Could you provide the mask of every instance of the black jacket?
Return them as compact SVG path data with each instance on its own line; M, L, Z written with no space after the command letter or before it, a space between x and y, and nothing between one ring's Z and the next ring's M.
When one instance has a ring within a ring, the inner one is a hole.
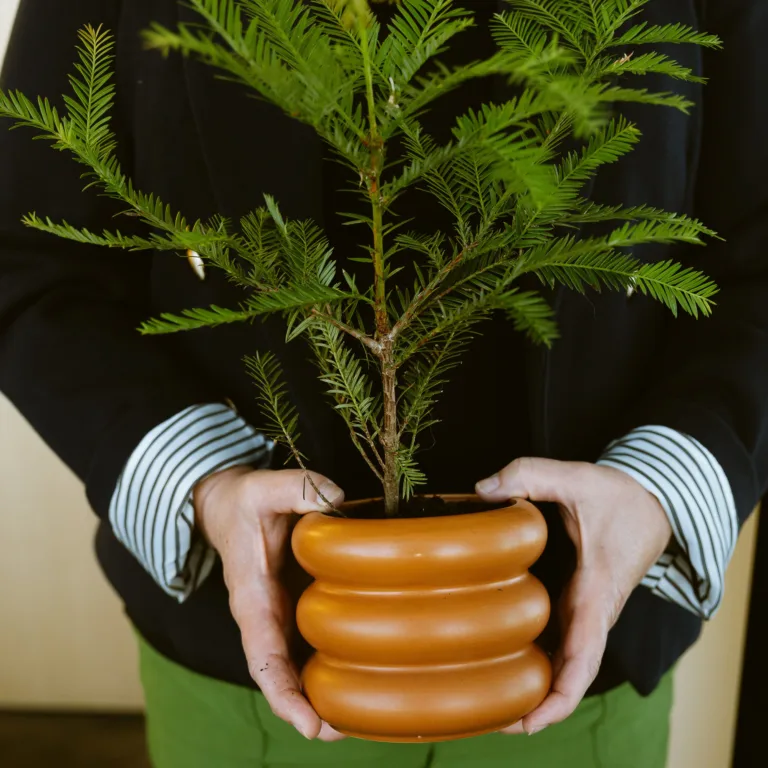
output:
M703 249L653 247L638 255L650 260L674 257L703 268L721 284L714 316L709 320L673 319L665 309L643 298L606 293L583 297L561 290L554 296L563 337L550 352L529 347L502 323L492 321L447 390L442 423L423 457L435 491L466 491L479 479L522 453L593 462L609 441L642 424L663 424L694 436L716 456L729 478L742 522L754 507L768 483L768 257L768 141L768 5L762 0L655 0L645 12L649 21L688 23L723 37L725 52L706 52L688 46L673 53L711 81L707 87L657 81L650 86L683 91L698 104L690 117L663 108L631 107L623 110L645 133L640 149L599 175L592 193L600 202L643 203L697 215L727 239ZM325 402L300 342L285 348L280 322L142 339L135 330L141 320L160 311L237 302L238 292L218 274L200 283L184 259L165 254L108 252L63 242L22 228L18 219L30 209L97 230L112 226L116 205L92 192L81 194L80 167L21 130L0 132L0 387L57 453L84 482L93 508L104 521L115 482L128 456L148 430L190 404L231 398L246 418L259 425L252 387L242 369L241 356L261 347L278 351L303 419L304 446L316 469L333 477L353 497L376 492L371 476L351 450L340 420ZM190 13L173 0L22 0L3 74L3 87L56 97L66 90L77 29L85 23L102 23L116 32L118 101L114 124L125 168L141 189L154 192L190 217L236 216L259 204L264 191L275 195L287 215L314 218L329 225L341 256L352 252L348 237L328 216L337 205L338 167L323 160L324 148L310 131L197 64L144 51L137 35L153 19L169 25ZM99 560L138 628L163 653L197 671L234 682L251 684L219 569L181 606L161 591L102 522L96 539ZM699 634L697 618L640 588L635 591L610 636L601 678L603 688L628 679L645 694ZM555 595L572 568L572 550L556 516L550 513L551 541L539 571ZM493 92L478 86L455 99L490 98ZM421 220L432 215L426 201L415 201Z

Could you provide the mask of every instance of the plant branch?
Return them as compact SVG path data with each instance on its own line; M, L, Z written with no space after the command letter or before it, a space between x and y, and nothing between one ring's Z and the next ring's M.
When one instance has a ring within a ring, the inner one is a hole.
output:
M377 357L381 355L381 344L375 339L340 321L328 312L322 312L315 307L311 311L312 315L319 319L329 323L346 334L354 338L371 350Z
M429 282L419 291L403 314L393 327L390 333L391 340L396 340L402 333L420 313L427 302L432 298L442 282L464 259L467 253L477 247L478 243L473 242L460 251L453 259L441 268ZM448 292L442 292L439 297L443 296Z

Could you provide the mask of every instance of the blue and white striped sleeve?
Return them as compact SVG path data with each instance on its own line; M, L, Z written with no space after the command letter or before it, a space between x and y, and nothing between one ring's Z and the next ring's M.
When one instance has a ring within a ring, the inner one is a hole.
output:
M188 408L155 427L143 439L130 456L116 485L110 504L109 519L116 536L128 548L165 592L182 602L208 576L217 555L195 530L192 494L195 483L214 472L238 465L267 466L271 458L273 444L248 424L231 408L223 404L200 404Z
M655 593L705 618L712 618L723 597L725 571L733 553L738 533L738 522L732 490L724 471L710 451L694 438L667 427L652 425L638 428L611 444L597 463L624 471L657 497L668 516L674 535L675 543L647 573L642 583Z

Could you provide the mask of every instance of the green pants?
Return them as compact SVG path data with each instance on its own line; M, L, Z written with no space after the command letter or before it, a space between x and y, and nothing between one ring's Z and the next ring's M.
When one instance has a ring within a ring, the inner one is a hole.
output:
M498 734L436 744L388 744L349 739L331 744L306 740L290 726L274 716L261 693L198 675L166 659L140 638L140 667L146 699L148 746L154 768L402 768L630 768L661 768L665 767L672 694L672 675L668 674L650 698L640 698L628 684L584 701L568 720L532 736L506 736Z

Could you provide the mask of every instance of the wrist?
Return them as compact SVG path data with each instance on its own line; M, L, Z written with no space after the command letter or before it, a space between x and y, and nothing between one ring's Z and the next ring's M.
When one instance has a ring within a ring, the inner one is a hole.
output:
M228 492L234 484L238 483L242 477L253 471L249 466L240 465L215 472L201 479L193 489L192 500L195 513L195 524L208 543L217 548L218 533L225 522L232 505L227 503Z
M654 540L656 544L656 553L653 562L655 562L668 550L674 541L674 533L670 522L666 512L659 499L651 491L646 491L651 498L653 507L656 513L653 517L653 529L655 533Z

